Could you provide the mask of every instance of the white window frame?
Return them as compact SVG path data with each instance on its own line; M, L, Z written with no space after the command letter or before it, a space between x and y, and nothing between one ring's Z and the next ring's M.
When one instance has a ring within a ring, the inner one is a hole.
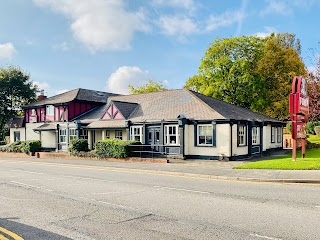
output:
M203 124L201 125L197 125L197 145L202 146L213 146L213 126L208 124ZM200 134L201 133L200 128L210 128L210 135ZM205 139L205 143L200 143L199 139L200 139L201 135L203 137L204 135ZM207 143L207 137L211 137L211 143Z
M143 143L143 126L131 126L130 129L130 140L132 140ZM136 140L136 137L140 138L138 139L140 140Z
M123 139L123 131L121 130L115 130L115 138L117 138L121 140ZM118 136L117 133L121 133L121 135L119 134Z
M179 132L179 126L177 125L166 125L164 126L165 128L165 144L168 145L179 145L180 141ZM170 137L175 137L176 139L176 141L174 143L170 142ZM172 129L170 128L175 129L175 133L170 133L170 129Z
M67 143L67 129L65 128L63 129L59 129L59 143ZM63 141L60 140L63 138Z
M80 129L80 138L83 139L88 139L88 130L86 129Z
M281 143L282 127L281 129L281 127L277 127L277 143Z
M259 145L260 143L260 128L261 127L255 126L253 127L252 128L252 145Z
M275 143L276 141L276 127L272 126L271 127L271 143Z
M46 115L49 116L54 116L54 113L55 109L53 105L47 105L46 108Z
M76 139L77 137L77 129L75 128L69 128L69 141L70 143L72 139Z
M246 125L240 125L242 124L238 125L238 146L246 146L246 137L247 139L246 134L247 129Z
M106 130L105 133L105 137L106 139L110 139L111 137L111 131L110 130Z

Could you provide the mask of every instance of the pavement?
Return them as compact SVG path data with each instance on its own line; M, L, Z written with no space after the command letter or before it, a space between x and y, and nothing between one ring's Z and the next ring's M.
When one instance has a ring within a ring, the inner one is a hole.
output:
M136 171L152 174L159 174L175 176L188 177L205 178L225 180L251 181L258 182L272 182L295 183L309 183L320 184L320 170L272 170L250 169L233 169L233 167L250 162L273 158L273 157L286 155L288 151L283 150L274 152L267 156L262 156L243 161L190 160L177 160L167 164L159 163L129 162L117 162L98 160L79 160L57 159L45 159L45 161L50 162L66 164L93 166L104 167L111 169L130 172L131 171L138 172ZM32 160L42 162L44 159L34 159Z

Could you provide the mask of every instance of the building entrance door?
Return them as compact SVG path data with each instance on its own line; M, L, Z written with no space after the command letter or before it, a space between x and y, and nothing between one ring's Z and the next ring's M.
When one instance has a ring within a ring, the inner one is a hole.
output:
M150 144L153 151L159 151L160 146L159 146L161 142L160 139L160 127L149 127L148 130L148 144Z

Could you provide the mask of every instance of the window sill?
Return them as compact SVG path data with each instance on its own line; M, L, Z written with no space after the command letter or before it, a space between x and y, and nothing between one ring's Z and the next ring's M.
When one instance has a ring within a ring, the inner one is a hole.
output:
M249 145L237 145L237 147L247 147Z
M217 146L209 145L203 145L199 144L194 147L214 147L215 148Z

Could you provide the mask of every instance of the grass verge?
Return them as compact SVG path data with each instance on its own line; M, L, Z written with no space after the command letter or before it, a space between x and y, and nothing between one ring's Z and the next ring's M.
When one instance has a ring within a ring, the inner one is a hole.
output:
M307 149L306 152L306 156L305 158L301 158L301 151L297 151L297 159L296 161L292 161L291 153L290 152L287 156L274 158L274 159L258 161L256 162L247 163L233 168L236 169L266 169L289 170L320 170L320 148L316 148L312 149Z

